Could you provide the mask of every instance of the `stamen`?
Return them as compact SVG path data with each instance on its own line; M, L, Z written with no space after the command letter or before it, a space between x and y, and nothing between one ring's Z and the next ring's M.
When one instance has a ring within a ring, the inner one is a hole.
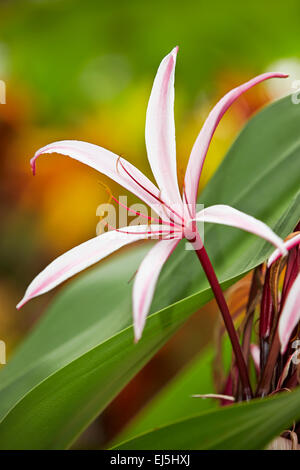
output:
M119 201L118 199L113 196L112 195L112 199L118 204L122 207L126 209L129 212L134 213L134 214L142 217L148 220L148 222L150 221L154 221L159 222L158 219L153 218L149 216L147 216L128 207L124 204Z
M154 221L158 223L159 223L159 219L148 216L147 216L128 207L126 205L122 203L114 196L113 195L110 189L106 184L101 181L100 182L100 183L108 193L110 197L108 204L111 200L115 201L117 204L124 208L129 212L133 213L146 219L148 219L148 221Z
M166 231L161 230L153 231L137 232L129 231L125 231L121 229L113 229L116 231L120 233L129 234L129 235L133 234L138 235L138 234L145 235L168 235L172 232L165 230Z
M109 199L107 203L108 204L110 203L113 197L112 192L109 187L109 186L105 184L105 183L100 180L99 179L99 184L102 186L109 196Z
M145 235L153 235L151 234L158 235L165 235L165 236L174 234L174 236L173 236L168 239L175 239L175 233L176 234L181 233L179 232L172 232L168 230L164 230L146 231L141 231L136 232L132 231L126 231L121 229L117 229L106 223L105 226L106 227L111 231L115 231L121 233L122 233L130 235L140 235L138 234Z
M167 214L165 205L163 204L162 203L162 208L164 212L168 219L170 219L171 223L172 221L173 226L177 225L179 224L176 224L174 219L171 215ZM162 200L161 197L161 191L159 191L159 196L160 200Z
M155 195L150 191L146 188L130 174L121 161L119 157L120 166L121 165L123 169L130 178L140 187L154 198L164 205L172 212L178 217L182 220L183 224L184 222L184 221L183 217L178 214L178 213L168 206L165 202Z

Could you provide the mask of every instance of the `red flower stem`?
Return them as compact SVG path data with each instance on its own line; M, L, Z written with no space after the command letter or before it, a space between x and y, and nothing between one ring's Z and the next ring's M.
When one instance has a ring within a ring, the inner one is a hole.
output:
M239 371L240 379L242 384L244 397L247 401L252 398L252 391L247 368L236 331L227 305L223 292L204 246L199 249L194 248L197 255L212 289L223 318L232 346L235 356L237 366Z

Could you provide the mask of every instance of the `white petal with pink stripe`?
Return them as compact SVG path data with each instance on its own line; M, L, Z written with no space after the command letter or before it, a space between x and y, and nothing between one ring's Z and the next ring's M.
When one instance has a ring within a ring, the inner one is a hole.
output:
M16 307L20 308L31 299L52 289L74 275L99 261L127 244L143 239L158 238L164 234L169 235L169 227L165 227L161 225L140 225L138 226L131 226L123 228L122 231L110 231L87 241L79 245L57 258L40 273L31 283L27 289L23 298Z

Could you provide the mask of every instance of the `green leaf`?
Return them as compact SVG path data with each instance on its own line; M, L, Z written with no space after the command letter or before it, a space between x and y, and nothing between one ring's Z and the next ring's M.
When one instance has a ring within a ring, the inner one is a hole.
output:
M192 394L201 393L209 393L213 391L212 370L213 351L210 349L194 360L171 380L138 415L124 432L118 437L116 442L127 440L140 434L173 422L196 414L218 406L217 400L202 400L191 397Z
M175 376L141 411L115 441L116 444L122 441L128 440L138 435L194 415L204 411L218 407L218 401L213 399L196 399L191 397L192 394L214 393L212 363L213 365L214 352L212 348L208 348L196 357ZM223 348L225 357L224 362L227 364L231 357L231 349L229 341L224 341L225 347Z
M194 253L185 250L183 241L163 269L142 340L138 345L134 345L131 323L131 286L128 282L146 251L144 246L118 256L81 276L67 287L57 298L34 330L0 374L0 448L64 448L70 445L79 434L156 352L188 317L211 298L211 292ZM225 203L246 211L270 224L280 236L285 236L293 229L300 217L298 187L300 143L299 131L300 119L300 108L286 98L265 109L251 120L240 135L201 197L201 202L207 204ZM258 238L235 229L208 224L205 233L205 243L224 289L262 261L272 252L272 247Z
M191 296L189 301L180 302L165 310L165 316L161 312L151 315L142 341L134 345L132 327L123 328L118 334L114 332L118 327L117 323L123 314L117 301L111 315L117 314L111 325L100 313L87 330L72 338L72 331L67 342L60 345L63 336L59 337L59 326L54 324L53 314L59 323L58 317L67 313L69 304L75 316L73 326L81 315L81 326L88 310L83 309L80 301L83 295L90 309L94 304L89 304L89 299L99 286L101 279L105 276L107 280L111 270L120 276L120 264L128 268L128 256L121 259L115 259L109 264L89 274L85 286L78 280L60 298L53 306L50 314L42 321L32 337L23 346L16 357L23 364L24 370L20 372L15 362L11 365L15 367L15 380L11 380L9 375L3 376L3 387L0 391L1 409L5 410L12 407L0 426L0 448L5 449L16 448L20 449L65 448L109 402L184 321L188 315L211 297L209 290L203 290L200 296ZM125 284L120 282L120 286L111 297L125 299L130 306L130 292L123 291ZM49 344L49 337L56 345L51 351ZM38 348L44 352L37 358L35 354ZM142 249L134 254L141 256ZM97 345L91 346L93 340ZM26 433L22 431L26 425ZM100 296L97 300L100 305Z
M284 393L272 398L254 400L248 403L237 404L189 418L140 436L117 446L118 450L142 450L153 449L157 450L168 449L177 450L181 449L198 450L204 449L211 450L247 450L264 449L270 441L292 425L293 421L300 419L300 388L291 393Z

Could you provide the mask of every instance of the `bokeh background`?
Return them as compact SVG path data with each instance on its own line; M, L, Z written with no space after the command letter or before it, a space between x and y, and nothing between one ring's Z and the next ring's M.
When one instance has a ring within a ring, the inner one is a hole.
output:
M299 19L300 4L297 0L239 2L234 0L209 2L186 0L159 0L143 1L135 0L106 2L99 0L46 0L16 1L0 0L0 79L6 83L6 104L0 104L0 336L6 343L8 359L24 336L31 330L57 290L33 301L19 312L14 308L31 279L54 258L68 249L94 236L97 222L96 207L107 200L107 195L100 183L105 181L116 195L127 193L87 167L61 156L53 156L39 161L37 176L33 178L30 172L29 159L39 147L56 140L65 139L85 140L104 146L128 159L151 177L145 151L144 138L145 112L153 79L160 61L175 45L180 45L176 73L176 98L175 109L177 140L178 175L181 180L192 145L210 108L226 91L257 74L271 69L291 72L291 79L284 84L272 83L261 85L239 100L225 117L216 134L205 167L201 186L206 183L225 154L227 149L247 119L269 101L293 90L294 80L300 79ZM144 369L84 434L75 446L87 448L99 447L115 435L147 400L188 360L212 338L217 313L214 303L210 303L190 320L185 326ZM129 203L135 201L129 195Z

